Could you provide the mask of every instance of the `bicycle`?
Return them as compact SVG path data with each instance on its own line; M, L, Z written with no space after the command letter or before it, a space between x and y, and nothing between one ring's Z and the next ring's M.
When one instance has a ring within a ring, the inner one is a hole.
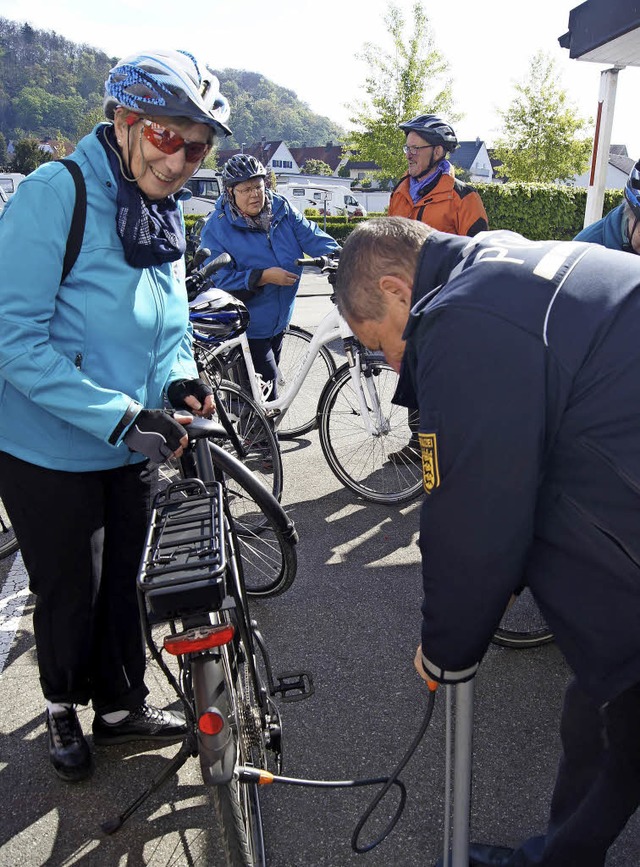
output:
M359 343L334 304L313 334L294 326L285 331L278 380L279 397L271 398L255 371L245 332L209 347L205 364L221 369L225 374L241 365L254 401L272 421L280 439L294 438L318 425L321 448L330 468L342 484L366 500L386 504L398 504L412 500L420 494L422 487L422 467L411 462L391 463L388 459L389 453L399 451L406 443L408 435L407 410L392 403L398 376L381 356L370 353ZM318 267L331 278L337 267L337 262L327 257L297 260L297 264ZM326 345L338 339L342 341L347 362L338 368ZM313 386L307 390L308 380Z
M0 500L0 559L7 557L14 553L18 550L18 544L8 515L1 499Z
M554 639L553 634L543 617L534 599L529 590L525 588L511 600L500 623L493 636L492 643L499 646L515 649L523 649L539 647L551 643Z
M148 797L169 779L189 758L198 756L203 783L210 787L228 867L262 867L266 864L263 829L257 780L247 780L248 770L282 766L282 730L275 695L288 702L313 694L312 677L305 672L274 678L264 640L249 612L243 554L229 503L228 478L232 477L253 496L280 540L281 562L269 586L255 595L271 596L284 592L296 576L295 528L273 496L252 475L246 467L214 441L227 436L219 423L196 419L188 428L190 445L181 459L183 478L168 485L156 496L137 583L141 621L148 649L183 704L190 730L179 751L155 781L119 816L102 824L104 833L114 834ZM177 660L177 678L163 657L155 635L162 634L162 650Z

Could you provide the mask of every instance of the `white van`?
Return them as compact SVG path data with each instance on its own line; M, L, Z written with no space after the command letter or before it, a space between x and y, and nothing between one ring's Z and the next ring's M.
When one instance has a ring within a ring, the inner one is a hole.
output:
M192 193L192 198L183 202L184 214L208 215L213 209L216 201L222 193L222 177L221 172L208 169L198 169L185 185Z
M14 194L19 184L25 177L25 175L21 173L0 173L0 185L9 199Z
M349 188L345 186L329 184L325 186L318 184L288 182L277 186L277 193L284 197L303 214L306 208L316 208L322 216L325 212L329 216L367 216L367 211L359 201L354 197Z

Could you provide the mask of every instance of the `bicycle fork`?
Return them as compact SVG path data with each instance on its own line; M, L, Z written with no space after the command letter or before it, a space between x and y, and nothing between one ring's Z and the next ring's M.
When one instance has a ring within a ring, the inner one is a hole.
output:
M375 374L373 366L367 360L363 366L361 353L354 350L353 345L345 340L345 350L349 365L351 379L354 391L356 395L361 416L367 433L372 436L379 437L388 434L390 430L389 420L384 416L374 380Z

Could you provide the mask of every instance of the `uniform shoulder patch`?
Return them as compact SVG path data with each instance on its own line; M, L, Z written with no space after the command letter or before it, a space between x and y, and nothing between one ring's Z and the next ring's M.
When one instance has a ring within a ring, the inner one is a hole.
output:
M438 452L437 437L435 433L424 433L420 432L418 435L421 450L423 481L424 490L428 493L440 486L440 478Z

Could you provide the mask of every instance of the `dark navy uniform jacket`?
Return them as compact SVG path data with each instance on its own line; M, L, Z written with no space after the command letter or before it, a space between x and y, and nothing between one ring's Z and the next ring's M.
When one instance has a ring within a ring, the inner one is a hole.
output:
M473 676L514 589L528 584L580 684L602 703L640 680L640 257L577 242L533 242L509 231L483 232L472 240L436 232L425 244L420 256L396 402L419 409L425 495L420 530L424 591L422 644L426 667L434 678L448 683Z

